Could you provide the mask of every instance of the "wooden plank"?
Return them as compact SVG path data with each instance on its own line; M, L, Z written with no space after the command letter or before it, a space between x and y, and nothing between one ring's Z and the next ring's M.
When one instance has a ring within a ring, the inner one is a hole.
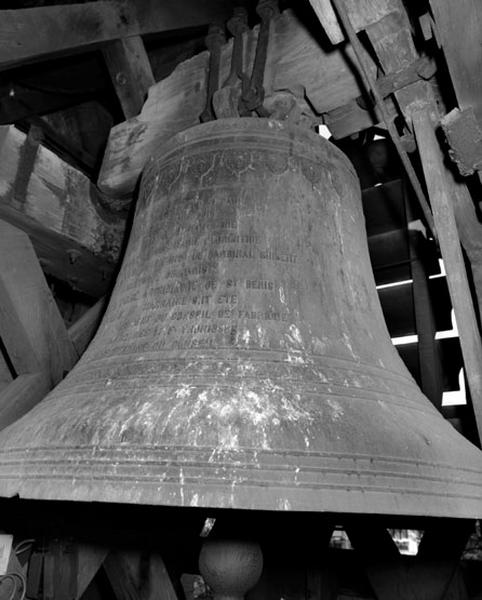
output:
M425 527L424 533L420 544L416 559L410 566L409 574L419 598L440 598L444 600L462 600L467 597L467 591L458 576L458 568L462 553L473 530L473 522L460 519L442 519ZM445 542L449 539L450 543Z
M70 340L62 318L48 286L32 245L27 234L0 220L0 334L17 373L35 372L39 369L48 374L52 385L56 385L77 361L78 356Z
M395 8L391 13L366 28L366 32L372 44L381 65L386 75L396 73L410 68L420 57L415 47L412 32L406 11L400 0L394 0ZM418 107L420 101L426 102L431 101L434 96L434 88L423 81L419 81L395 91L394 95L408 123L410 121L412 106Z
M180 2L173 0L165 0L161 3L157 0L138 0L134 2L118 2L107 0L95 2L4 10L0 10L0 70L9 68L17 64L38 60L50 55L64 54L80 48L89 49L93 46L122 38L204 25L215 19L221 19L229 17L229 4L220 0L184 0Z
M475 207L469 191L465 183L454 179L451 174L446 174L450 182L453 203L458 233L462 244L470 261L472 276L478 302L479 314L482 314L482 225L479 221Z
M450 0L429 0L436 23L438 35L446 60L459 105L463 109L472 107L480 124L482 124L482 81L479 75L482 69L482 46L480 42L480 33L482 29L482 4L477 0L458 0L454 2Z
M356 31L364 29L369 25L379 20L396 8L396 0L378 0L374 3L373 0L345 0L345 5L351 21ZM343 41L345 37L341 29L336 15L331 4L330 0L310 0L311 5L323 27L328 37L333 44L337 44Z
M48 392L74 365L89 343L100 321L105 305L104 300L100 301L85 313L67 332L55 303L46 284L26 234L0 221L0 333L9 357L18 376L0 390L0 430L17 420L42 400Z
M456 225L451 190L453 186L444 163L444 157L436 138L434 125L432 119L436 114L436 110L429 111L429 106L413 112L413 125L430 199L441 250L447 273L447 280L455 313L467 377L480 440L482 438L482 344L473 305Z
M204 52L178 66L170 76L150 89L148 99L139 116L116 126L111 130L98 180L99 188L106 193L114 195L132 194L138 178L148 158L155 152L157 147L176 133L199 123L199 116L204 107L206 92L205 84L208 54Z
M409 231L411 240L410 247L410 265L413 282L412 288L414 313L416 326L416 332L418 336L418 349L419 367L421 388L423 392L437 409L441 411L443 388L443 376L441 368L441 362L435 337L436 331L434 310L430 296L426 254L426 241L424 235L418 231Z
M123 555L118 553L110 553L105 560L103 566L115 596L116 600L141 600L141 595L137 586L134 576Z
M362 108L356 98L347 104L324 113L323 119L336 141L369 128L382 122L381 114L375 109ZM398 113L394 103L392 99L388 98L386 104L389 115L395 117Z
M350 524L346 529L348 536L364 567L371 586L375 593L377 600L417 600L417 597L396 546L386 529L377 524L367 521L356 524Z
M383 67L388 73L408 67L419 56L413 44L411 31L404 10L400 7L397 11L389 15L381 21L367 28L367 33L377 53L379 59ZM475 209L466 186L464 182L458 182L447 172L447 176L450 186L460 240L470 260L474 282L476 290L480 314L482 313L482 226L477 218ZM419 82L396 92L396 98L410 123L412 109L417 109L420 105L434 102L434 88L423 82ZM450 6L449 13L457 12L453 6L443 0L435 0L442 12L442 4ZM467 9L467 4L464 0L461 5L462 13Z
M102 565L108 553L108 549L102 546L84 543L76 543L77 563L75 599L79 600Z
M59 157L12 126L2 126L0 132L0 217L27 232L31 237L44 270L48 273L95 297L99 297L105 293L118 258L125 225L125 218L122 214L111 212L101 206L106 202L86 176L63 161Z
M153 553L149 555L149 575L143 589L142 587L143 597L146 600L155 600L160 597L164 600L178 600L176 593L163 560L159 554Z
M103 48L103 55L125 117L130 118L136 116L140 111L146 99L148 90L155 82L150 63L141 36L134 36L124 39L115 41Z
M106 307L106 300L103 298L87 311L68 329L68 333L74 347L78 355L81 356L87 347L94 335L100 323L104 311Z
M163 142L176 133L200 123L198 118L206 104L206 76L208 61L208 53L204 52L180 64L169 77L150 88L148 98L139 116L116 126L111 131L98 181L99 188L109 194L121 196L132 193L140 173L147 160ZM306 96L321 122L321 114L348 103L362 94L363 90L350 64L356 60L349 46L327 52L320 46L317 36L302 23L293 11L287 10L274 19L264 82L267 98L279 91L290 91L298 98L302 99ZM245 69L248 70L254 56L258 29L245 33ZM224 81L229 73L232 46L230 42L222 48L220 80Z
M17 377L5 388L0 393L0 431L28 412L45 397L51 387L50 380L43 371L31 374L22 374Z
M166 600L177 600L177 596L162 558L158 553L141 553L137 551L124 551L111 552L104 562L104 568L117 600L155 600L159 598Z

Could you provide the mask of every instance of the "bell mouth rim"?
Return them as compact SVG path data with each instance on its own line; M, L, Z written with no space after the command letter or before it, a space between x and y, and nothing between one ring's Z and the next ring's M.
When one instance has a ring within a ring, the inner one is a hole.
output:
M257 449L250 463L223 461L223 455L213 462L200 447L196 453L191 447L185 450L192 456L190 460L180 462L172 458L172 448L164 458L143 447L136 450L130 446L100 449L88 458L81 451L77 456L64 447L62 459L37 461L33 455L31 460L15 460L15 451L10 450L10 476L7 469L0 471L2 497L17 497L27 500L48 500L130 504L175 507L333 513L475 518L482 516L482 478L474 476L474 469L466 469L464 474L457 465L436 464L428 475L422 464L392 457L392 464L376 465L389 459L359 456L359 465L353 464L354 456L344 457L345 463L334 453L320 465L318 459L306 461L293 459L287 466L285 454L279 452L278 461L268 452ZM22 472L23 478L19 481L13 473ZM458 476L454 478L452 471L458 471Z
M347 155L333 143L306 127L270 118L236 117L238 118L223 118L195 125L175 134L164 141L155 149L143 168L143 174L147 172L153 163L164 157L168 160L168 155L183 145L188 145L201 142L212 137L229 137L236 133L256 136L258 139L262 137L269 139L279 138L280 132L293 141L308 142L315 148L328 150L334 154L336 159L340 160L358 183L359 179L354 167ZM203 135L203 132L211 131L211 135Z

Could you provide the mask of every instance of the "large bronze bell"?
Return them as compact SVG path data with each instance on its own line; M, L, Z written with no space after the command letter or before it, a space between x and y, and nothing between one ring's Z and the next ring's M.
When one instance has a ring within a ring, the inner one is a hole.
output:
M390 342L378 301L368 255L358 182L351 165L337 148L311 132L262 118L212 121L175 136L150 162L145 171L128 248L107 313L92 344L70 375L36 408L0 434L0 492L3 496L184 506L459 517L482 516L482 453L459 435L421 393Z

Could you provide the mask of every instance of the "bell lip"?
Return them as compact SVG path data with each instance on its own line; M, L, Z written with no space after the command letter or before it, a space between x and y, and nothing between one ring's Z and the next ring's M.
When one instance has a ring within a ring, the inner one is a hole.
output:
M143 168L143 175L152 163L173 151L179 146L198 142L214 135L219 138L220 132L224 132L227 138L235 133L251 133L258 137L264 133L266 135L272 133L273 138L278 137L280 131L285 133L287 137L293 138L294 135L301 141L305 140L312 142L314 146L324 147L334 154L343 164L355 179L359 183L359 178L351 161L343 151L324 137L305 127L270 118L237 117L239 118L224 118L198 124L175 134L163 142L152 154Z
M35 453L26 458L20 450L9 452L9 465L0 469L0 496L32 500L74 501L215 509L228 509L385 515L419 517L482 518L482 473L473 462L471 467L462 467L464 456L468 465L472 456L469 450L456 464L419 460L358 457L357 461L334 453L310 462L310 457L292 457L288 462L284 453L256 451L253 462L233 462L230 452L225 453L213 462L206 462L200 453L191 453L189 460L178 447L179 460L157 453L128 447L121 452L111 448L86 457L82 449L77 448L78 455L65 448L61 458L54 450L55 459L36 459Z
M151 495L141 502L135 494L131 497L125 495L125 490L116 490L116 486L105 491L104 498L93 492L84 494L77 486L74 494L67 494L64 486L45 481L45 494L39 488L35 493L23 494L21 490L11 491L8 496L2 495L4 500L70 502L87 504L147 507L166 509L172 508L214 510L228 510L249 512L317 514L321 516L334 515L338 518L342 515L351 516L361 515L370 516L418 518L439 518L480 519L482 515L482 496L469 502L460 502L456 505L442 496L434 494L428 499L424 499L418 494L406 494L402 501L396 493L381 492L377 494L344 490L331 495L321 503L317 492L309 493L305 491L301 497L297 489L279 495L274 502L271 494L261 494L259 488L247 489L233 498L229 489L225 491L225 501L212 501L212 494L219 496L222 491L218 489L205 497L200 494L198 486L185 486L182 492L187 497L198 496L197 503L190 502L185 503L164 497L158 501ZM178 486L173 486L175 494L179 492Z

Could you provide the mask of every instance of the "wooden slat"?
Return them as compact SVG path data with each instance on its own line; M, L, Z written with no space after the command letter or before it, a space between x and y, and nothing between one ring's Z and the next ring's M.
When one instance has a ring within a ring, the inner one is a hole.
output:
M350 541L354 547L361 562L364 567L368 578L378 600L417 600L417 596L404 566L397 548L386 529L375 524L367 523L362 523L350 525L346 528Z
M208 63L208 53L204 52L179 65L170 76L150 88L148 99L139 116L114 127L111 132L98 181L100 189L111 195L123 195L132 193L140 173L147 160L165 140L175 134L199 123L199 117L206 103L206 75ZM348 103L362 94L362 88L349 63L355 60L351 47L325 52L314 34L306 28L293 11L287 10L274 19L264 83L267 97L279 90L289 90L298 98L304 99L305 94L321 121L320 115ZM245 34L245 69L249 70L256 46L257 33L256 29ZM224 81L229 72L232 46L229 42L222 49L220 80ZM373 72L377 69L373 63Z
M110 553L105 560L103 566L113 591L116 600L141 600L141 596L137 587L133 576L129 568L125 563L122 556L120 556L116 553Z
M411 31L403 9L400 5L397 11L367 28L367 33L385 70L391 72L408 67L419 56L414 46ZM482 315L482 226L479 221L471 197L464 182L457 181L447 172L460 240L470 261L479 307ZM466 39L462 34L462 30L464 19L459 19L459 7L443 0L432 0L433 8L437 4L440 19L452 33L447 40L450 50L446 50L446 54L454 53L454 59L458 56L458 42L455 42L456 33L463 38L460 51L462 54L467 50ZM395 93L402 110L410 122L412 110L422 105L434 103L433 87L423 82L417 82ZM463 0L460 5L460 15L472 14L475 21L482 16L482 11L471 2ZM458 71L458 65L454 63L454 77L465 80L464 71ZM472 20L468 26L468 36L475 34ZM479 85L477 77L471 77L470 82L472 86ZM454 22L444 23L448 15L454 16ZM474 56L481 52L476 50Z
M31 374L23 374L14 379L0 394L0 431L25 414L43 399L49 391L51 386L49 379L43 371Z
M229 4L220 0L184 0L180 2L176 0L138 0L134 2L118 2L106 0L95 2L5 10L0 10L0 70L22 63L37 60L53 54L64 54L80 48L89 49L93 46L121 38L198 26L207 24L215 18L223 19L229 17Z
M447 174L450 182L451 197L454 209L456 222L460 240L469 259L471 267L472 277L478 302L479 314L482 314L482 225L479 220L476 211L475 206L465 182L459 180L455 180L451 174Z
M77 561L77 583L75 597L76 600L80 599L94 577L102 565L108 553L108 549L102 546L84 543L76 543Z
M378 59L386 75L388 75L408 69L420 58L414 44L411 28L405 8L400 0L393 0L394 10L378 21L368 26L366 32L375 51ZM435 90L424 81L417 81L393 93L404 115L409 119L411 112L411 107L421 101L431 100Z
M416 332L418 336L418 350L421 380L421 389L439 411L441 409L443 389L443 377L441 369L441 362L435 337L436 331L435 312L430 294L428 274L426 266L424 236L420 231L410 231L411 242L410 247L410 264L413 283L412 287L414 314L416 325Z
M394 9L397 0L378 0L374 2L373 0L346 0L344 2L352 23L356 31L363 30L366 26L379 20ZM342 42L345 38L344 34L340 28L338 21L330 0L310 0L311 5L331 42L335 44Z
M139 113L147 96L147 91L155 82L150 63L141 36L135 36L121 40L117 40L108 45L102 50L110 76L126 118L131 118Z
M177 596L164 563L160 555L143 553L136 551L117 551L109 554L104 562L104 568L117 600L155 600L159 598L166 600L177 600Z
M432 207L442 255L446 268L448 284L457 322L465 367L480 439L482 439L482 344L473 305L456 225L451 191L453 186L444 163L444 157L437 141L429 107L425 107L413 113L413 125Z
M1 339L0 341L0 393L5 388L12 382L13 376L5 357L1 347Z
M336 141L369 128L381 123L382 119L377 110L362 108L356 99L351 101L347 104L334 109L324 114L324 122L327 126ZM389 115L396 116L397 110L393 101L388 97L386 104Z
M458 0L454 2L450 0L429 0L434 15L438 35L447 63L451 79L454 86L459 106L463 109L472 106L480 124L482 125L482 80L479 75L482 69L482 46L480 42L480 38L482 27L482 5L479 0Z
M118 258L125 225L125 217L106 211L100 204L105 201L86 176L63 161L51 151L12 126L2 126L0 130L0 217L27 232L31 238L43 267L47 273L67 282L81 291L99 297L105 293Z
M56 385L77 361L78 356L68 335L65 325L48 286L34 250L27 235L23 232L0 220L0 333L10 358L17 373L30 373L39 370L48 374L52 385Z
M76 351L79 356L83 354L95 333L100 323L106 304L105 299L101 299L78 319L68 330L69 336Z

